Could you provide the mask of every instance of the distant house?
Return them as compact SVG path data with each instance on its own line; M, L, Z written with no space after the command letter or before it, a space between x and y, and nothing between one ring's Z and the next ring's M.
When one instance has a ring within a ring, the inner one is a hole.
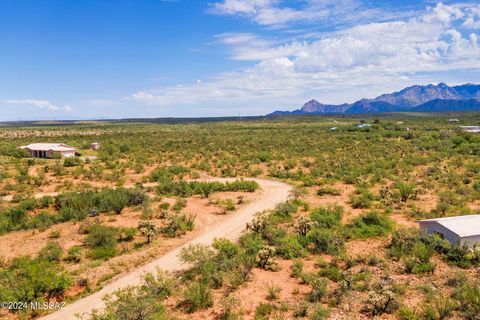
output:
M460 126L459 128L463 130L464 131L474 133L480 133L480 126Z
M328 130L333 131L337 131L338 128L336 127L332 127Z
M472 246L476 244L480 244L480 215L466 215L462 216L455 216L451 217L422 220L417 221L419 224L421 230L423 230L429 234L436 234L454 244L466 244Z
M60 143L34 143L25 146L21 146L20 148L29 152L32 157L37 158L51 158L56 156L54 155L58 155L62 158L72 157L75 156L76 148Z
M94 150L99 150L100 148L100 143L96 142L95 142L91 144L91 149Z
M454 118L452 119L447 120L450 122L459 122L459 120Z
M367 128L372 126L372 124L360 124L356 126L359 128Z

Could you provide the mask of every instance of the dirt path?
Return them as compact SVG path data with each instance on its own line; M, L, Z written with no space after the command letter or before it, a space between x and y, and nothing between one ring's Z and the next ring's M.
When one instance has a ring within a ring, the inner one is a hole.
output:
M180 270L186 267L179 260L178 255L183 247L193 244L203 244L210 245L215 238L225 238L233 240L237 239L245 229L246 224L251 220L255 213L274 208L277 204L285 202L292 187L284 183L270 180L260 179L247 179L256 181L262 189L263 193L263 197L257 201L247 204L236 212L227 220L207 230L198 237L171 251L159 258L122 276L99 291L77 301L60 310L41 318L44 320L78 320L79 316L88 318L93 309L99 310L103 308L104 304L102 299L105 295L110 294L119 289L140 284L144 273L155 272L158 268L168 271L173 271ZM211 179L217 181L226 181L235 179Z

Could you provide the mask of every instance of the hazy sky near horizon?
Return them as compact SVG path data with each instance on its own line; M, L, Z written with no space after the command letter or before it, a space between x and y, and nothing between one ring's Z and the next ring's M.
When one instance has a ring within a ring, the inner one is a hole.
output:
M179 117L259 115L273 111L299 108L307 100L314 98L323 103L343 103L398 90L408 85L444 82L450 85L480 81L480 1L345 0L33 0L1 0L0 8L0 120L68 119L146 117Z

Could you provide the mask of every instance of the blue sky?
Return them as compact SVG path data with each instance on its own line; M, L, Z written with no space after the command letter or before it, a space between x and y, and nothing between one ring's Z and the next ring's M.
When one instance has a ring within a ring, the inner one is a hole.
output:
M480 82L480 4L476 1L386 1L364 0L209 0L75 0L1 0L0 8L0 120L117 118L136 117L258 115L281 109L294 109L313 98L325 103L350 102L414 84Z

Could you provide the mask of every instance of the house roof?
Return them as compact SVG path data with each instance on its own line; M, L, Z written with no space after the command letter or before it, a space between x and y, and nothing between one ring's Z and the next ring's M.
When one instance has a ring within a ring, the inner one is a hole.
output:
M480 235L480 214L473 215L455 216L450 217L421 220L417 221L419 223L437 223L448 229L456 234L461 237L467 237L471 236Z
M60 143L35 143L20 147L22 149L26 149L38 151L55 151L59 152L66 151L74 151L77 149L76 148Z

